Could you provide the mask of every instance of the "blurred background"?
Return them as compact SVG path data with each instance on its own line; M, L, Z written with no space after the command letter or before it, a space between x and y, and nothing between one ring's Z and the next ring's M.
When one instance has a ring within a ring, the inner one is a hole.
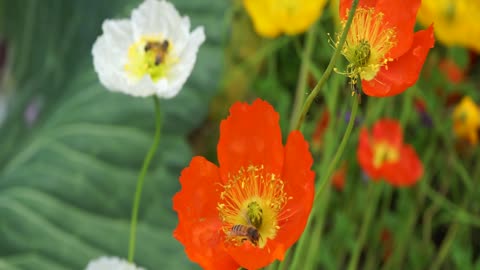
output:
M151 100L107 92L100 83L93 69L91 49L105 19L129 17L130 13L140 2L131 0L100 1L22 0L0 0L0 269L12 270L21 269L83 269L91 259L104 255L127 256L131 207L137 175L145 155L153 139L154 115ZM380 99L363 96L357 123L340 166L332 179L332 185L317 203L322 204L316 225L306 233L316 240L310 254L318 258L314 269L345 269L355 249L360 255L358 269L480 269L480 171L478 137L480 122L480 62L478 56L480 49L480 4L476 1L424 1L419 17L418 29L424 29L434 21L436 36L435 48L430 52L417 85L398 96ZM173 99L160 101L164 119L160 146L146 180L139 217L136 262L147 269L199 269L184 255L183 246L171 236L177 222L170 198L179 190L178 175L194 155L202 155L215 163L219 122L227 116L230 105L237 100L249 101L259 97L269 101L281 115L281 127L286 139L305 42L305 34L264 38L256 33L240 0L172 0L181 14L190 16L193 26L204 25L208 39L201 48L194 71L183 90ZM369 126L382 117L398 118L404 129L405 142L413 145L424 165L424 176L415 186L399 189L382 182L372 182L361 170L356 159L357 138L361 125ZM327 168L346 128L351 101L351 91L344 76L334 73L310 110L303 130L315 159L314 169L319 176ZM324 71L334 50L328 40L338 31L338 2L329 0L315 25L315 45L311 54L307 88L312 89ZM381 185L382 193L373 198L366 188L371 184ZM366 208L372 209L373 218L365 218Z

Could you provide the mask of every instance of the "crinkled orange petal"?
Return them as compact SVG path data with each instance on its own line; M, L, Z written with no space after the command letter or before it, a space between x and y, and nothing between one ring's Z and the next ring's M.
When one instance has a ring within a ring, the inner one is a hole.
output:
M285 182L285 191L291 198L286 205L279 224L280 228L277 235L276 240L285 244L287 249L296 242L304 230L313 204L314 192L314 179L315 175L311 168L313 161L308 144L299 131L292 131L288 138L285 149L285 161L282 178Z
M232 257L236 261L244 268L251 270L259 269L269 265L276 259L282 260L286 249L283 247L283 243L282 244L275 240L268 242L264 248L259 248L255 247L248 242L246 242L240 246L236 246L230 245L226 247L227 251Z
M393 164L386 164L384 171L384 179L388 182L394 186L399 187L403 187L410 186L416 183L422 177L423 173L423 166L415 150L412 146L408 145L404 145L400 151L400 157L399 161Z
M342 20L346 20L348 18L347 9L350 10L353 0L340 0L339 7L339 13L340 17ZM361 7L366 8L371 7L375 7L378 0L359 0L359 5L358 3L357 9Z
M390 51L388 55L392 58L398 58L410 49L413 41L414 27L416 20L416 16L422 0L378 0L375 9L379 12L383 13L386 27L394 28L396 35L396 45Z
M369 81L362 80L363 91L370 96L383 97L396 95L401 93L411 86L415 84L418 78L424 62L429 51L434 46L433 27L431 25L428 29L417 32L414 35L414 39L411 48L405 54L384 66L377 74L375 78Z
M269 239L266 246L262 249L256 248L248 243L238 247L234 246L227 247L228 251L231 255L239 264L248 269L258 269L267 266L276 259L283 260L286 250L296 242L304 230L312 207L314 194L314 172L310 170L313 162L312 157L308 149L308 144L304 139L302 134L298 131L293 131L289 136L285 149L285 162L282 175L282 179L285 184L284 191L293 198L285 205L280 216L279 224L280 228L276 235L275 239Z
M373 142L378 142L383 141L388 142L391 146L401 146L403 142L403 133L402 128L397 120L389 119L381 119L375 123L372 129L372 137Z
M373 148L371 144L371 139L367 129L363 128L360 132L359 138L359 142L357 150L357 159L361 168L371 179L375 181L381 179L382 175L381 171L373 166L373 158L374 154L373 152Z
M219 169L213 164L202 157L194 157L189 166L183 170L180 177L180 181L182 188L173 198L173 209L177 212L179 221L177 227L174 232L174 237L184 245L186 253L191 260L198 263L205 269L238 269L239 265L226 252L224 246L224 234L221 228L217 206L219 199L219 192L218 192L220 180Z
M227 179L229 174L235 174L241 167L246 168L250 165L264 165L265 170L275 174L280 175L283 162L283 148L279 123L279 116L272 106L263 100L257 99L250 105L246 103L238 102L232 105L230 109L230 115L227 119L222 121L220 127L220 136L217 148L218 158L223 179Z

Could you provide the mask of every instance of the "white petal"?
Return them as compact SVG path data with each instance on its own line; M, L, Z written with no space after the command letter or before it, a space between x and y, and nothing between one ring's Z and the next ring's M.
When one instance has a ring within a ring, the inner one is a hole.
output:
M203 27L198 27L192 32L184 49L179 55L179 62L172 66L167 75L170 82L170 88L168 92L161 93L157 91L157 95L167 98L173 97L178 94L181 89L192 72L200 45L205 41L205 36Z
M181 18L178 12L172 4L166 1L152 0L146 0L136 9L132 11L132 24L135 38L138 39L145 35L157 35L161 34L164 37L168 37L172 34L171 31L175 32L179 30L179 25L181 25Z
M86 270L145 270L143 269L145 268L137 267L133 264L129 263L125 260L121 259L117 257L101 257L97 259L89 262L86 268Z
M131 26L129 20L107 20L102 24L103 33L94 43L92 51L95 71L96 71L102 84L108 89L112 91L116 91L125 92L127 83L127 78L124 70L124 66L127 62L128 48L133 42L133 38Z

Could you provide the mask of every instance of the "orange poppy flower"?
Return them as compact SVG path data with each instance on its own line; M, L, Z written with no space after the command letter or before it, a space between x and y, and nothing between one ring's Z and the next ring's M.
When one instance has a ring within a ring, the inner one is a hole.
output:
M417 11L422 0L360 0L349 31L342 53L349 62L345 74L350 77L354 84L358 78L362 80L362 88L366 95L379 97L398 95L416 83L428 52L434 45L433 27L414 33L413 29L415 24ZM340 17L345 26L352 0L340 0Z
M336 170L332 176L332 184L337 191L342 192L344 189L346 180L347 170L347 166L345 162L340 166L340 168Z
M217 150L219 167L202 157L194 157L188 167L183 170L180 177L181 191L176 194L173 200L173 208L178 214L179 222L173 236L182 243L189 258L199 264L205 269L237 269L241 266L248 269L256 269L266 266L276 259L282 260L287 249L295 243L303 231L312 207L314 192L314 172L310 170L313 160L308 148L308 144L299 131L292 131L283 147L278 113L266 102L258 99L251 105L237 102L230 109L230 116L220 124L220 136Z
M442 73L448 78L451 83L458 84L465 80L465 72L456 62L451 59L445 58L447 59L442 59L439 64L439 68Z
M414 149L411 145L407 145L403 143L403 136L402 129L398 121L390 119L383 119L376 122L373 127L371 135L365 128L360 131L359 144L357 152L357 158L360 165L367 175L374 180L378 180L382 178L394 186L407 186L412 185L418 181L423 174L423 166Z

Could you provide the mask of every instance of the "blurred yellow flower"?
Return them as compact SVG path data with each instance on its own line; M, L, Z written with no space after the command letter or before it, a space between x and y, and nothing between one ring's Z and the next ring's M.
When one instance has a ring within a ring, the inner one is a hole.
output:
M305 32L320 16L327 1L328 0L242 0L248 14L252 18L255 30L260 35L266 37L276 37L283 33L290 35L293 35Z
M460 46L470 48L480 53L480 25L478 22L478 18L480 15L480 1L476 0L423 0L417 17L419 22L425 26L429 25L433 22L435 27L434 27L436 39L448 46Z
M480 127L480 110L476 103L468 96L465 96L461 101L455 108L453 112L453 124L454 132L456 136L463 139L467 139L472 145L476 145L478 142L478 131Z

